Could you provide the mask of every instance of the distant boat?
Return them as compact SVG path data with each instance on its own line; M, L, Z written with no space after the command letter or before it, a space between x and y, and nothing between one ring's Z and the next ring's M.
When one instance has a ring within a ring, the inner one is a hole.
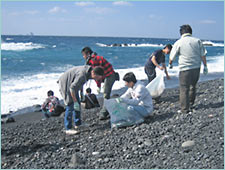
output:
M27 34L27 36L34 36L34 33L33 32L29 32L31 33Z

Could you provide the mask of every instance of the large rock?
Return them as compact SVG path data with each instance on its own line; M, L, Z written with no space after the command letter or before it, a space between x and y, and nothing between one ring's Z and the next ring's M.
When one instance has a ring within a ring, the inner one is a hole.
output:
M1 115L1 123L10 123L15 122L15 119L10 115L12 114L3 114L5 115Z

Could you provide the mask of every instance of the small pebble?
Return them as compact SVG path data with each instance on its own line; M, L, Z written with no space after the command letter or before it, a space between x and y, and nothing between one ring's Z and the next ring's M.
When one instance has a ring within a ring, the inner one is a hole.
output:
M190 147L195 145L195 142L190 140L191 141L185 141L187 142L182 143L182 147Z

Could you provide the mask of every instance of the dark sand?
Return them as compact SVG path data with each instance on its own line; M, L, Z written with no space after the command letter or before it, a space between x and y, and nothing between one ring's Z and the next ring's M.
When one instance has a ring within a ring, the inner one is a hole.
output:
M15 116L15 123L2 124L1 131L1 168L6 169L39 169L43 168L47 169L51 168L56 169L68 168L85 169L126 169L130 168L161 169L224 169L224 79L218 79L198 84L196 103L197 109L191 114L186 114L176 113L179 109L179 89L166 89L162 95L161 104L155 104L154 117L147 119L143 124L115 130L111 130L109 120L99 121L97 115L99 109L84 110L82 117L83 121L89 126L81 130L79 135L68 136L63 131L63 115L60 117L54 117L46 120L42 120L43 116L40 112L36 112ZM182 147L182 144L187 141L193 141L192 146ZM121 94L125 89L114 92Z

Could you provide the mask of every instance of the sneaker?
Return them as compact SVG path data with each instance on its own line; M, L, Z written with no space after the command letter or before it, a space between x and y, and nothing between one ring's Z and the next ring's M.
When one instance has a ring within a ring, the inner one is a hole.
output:
M65 133L69 135L73 135L81 133L77 130L73 130L69 129L71 130L65 130Z
M192 111L190 111L188 112L186 113L190 115L192 114Z
M109 115L106 116L102 115L99 117L99 120L104 120L109 119Z
M198 106L192 106L194 105L190 106L190 111L194 112L195 111L198 109Z
M184 111L178 110L177 113L181 114L179 113L184 114L192 114L192 112L190 111Z

